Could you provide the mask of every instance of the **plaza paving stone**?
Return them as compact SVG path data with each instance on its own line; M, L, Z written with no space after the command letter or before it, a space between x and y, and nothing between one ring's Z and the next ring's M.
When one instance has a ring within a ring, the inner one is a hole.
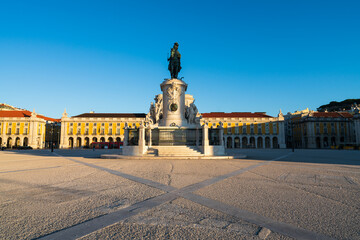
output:
M305 235L304 239L315 237L346 239L360 239L360 211L360 151L296 150L294 154L289 150L241 150L228 150L229 154L246 154L249 159L241 160L155 160L100 159L100 154L120 154L120 150L57 150L53 153L47 150L17 151L0 151L0 239L32 239L45 236L45 239L53 239L57 236L71 236L79 231L75 238L90 239L277 239L292 239L298 230ZM264 227L267 221L271 221L270 230ZM259 220L251 222L252 216Z

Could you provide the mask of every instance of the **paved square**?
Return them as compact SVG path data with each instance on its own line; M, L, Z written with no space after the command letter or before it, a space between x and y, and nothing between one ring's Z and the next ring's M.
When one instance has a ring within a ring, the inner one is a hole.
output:
M241 150L229 151L229 155L239 153L248 155L248 159L226 160L148 160L100 159L100 155L106 153L116 154L119 150L57 150L53 153L47 150L17 151L0 151L0 239L159 239L332 239L360 239L360 151L297 150L293 153L288 150Z

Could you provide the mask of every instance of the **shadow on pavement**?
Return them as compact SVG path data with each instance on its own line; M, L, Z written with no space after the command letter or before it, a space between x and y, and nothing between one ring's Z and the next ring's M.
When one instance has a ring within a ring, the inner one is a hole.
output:
M39 156L49 156L54 157L58 156L55 154L58 154L62 156L71 157L95 158L100 158L102 154L122 154L122 150L120 149L97 149L94 151L91 149L54 149L54 150L53 154L50 149L43 149L39 150L6 150L2 152L10 152L16 154L32 155Z
M346 150L304 149L295 149L294 153L284 158L276 161L283 162L300 162L307 163L326 164L349 165L353 165L360 166L360 151L356 150ZM230 155L243 154L247 155L247 160L271 160L276 158L287 154L293 151L290 149L239 149L237 150L231 149L226 152Z
M349 165L360 166L360 151L356 150L333 150L311 149L295 149L295 153L276 161L291 162L300 162L307 163L326 164ZM11 152L15 154L21 154L41 156L56 156L57 153L62 156L71 157L96 158L100 158L102 154L122 154L122 149L97 149L94 151L91 149L54 149L54 154L48 149L43 149L41 150L6 150L3 152ZM247 156L246 160L272 160L285 155L291 153L292 149L227 149L227 155L231 155L233 156L245 154Z

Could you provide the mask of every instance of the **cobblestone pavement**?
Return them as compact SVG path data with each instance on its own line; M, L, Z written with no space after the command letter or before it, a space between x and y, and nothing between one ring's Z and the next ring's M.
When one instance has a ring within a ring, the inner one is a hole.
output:
M157 160L100 159L99 156L104 153L117 154L120 150L55 150L53 154L47 150L17 151L0 151L0 239L200 239L360 239L360 155L360 151L302 150L256 150L241 149L228 151L228 154L246 154L248 159L224 160Z

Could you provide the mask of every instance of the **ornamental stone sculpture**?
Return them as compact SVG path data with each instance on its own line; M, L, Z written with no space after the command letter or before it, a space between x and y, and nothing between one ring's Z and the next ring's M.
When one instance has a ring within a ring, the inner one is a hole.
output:
M168 59L169 63L168 68L169 72L170 70L171 78L178 78L178 74L180 71L181 70L181 66L180 61L181 55L178 50L178 46L180 45L176 42L171 50L170 56Z

